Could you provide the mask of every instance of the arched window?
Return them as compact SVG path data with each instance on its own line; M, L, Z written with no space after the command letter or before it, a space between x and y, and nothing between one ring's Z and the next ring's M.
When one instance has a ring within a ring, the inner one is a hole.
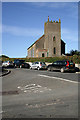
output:
M55 41L55 35L53 38L53 41Z
M56 53L56 48L54 46L54 50L53 51L55 55Z

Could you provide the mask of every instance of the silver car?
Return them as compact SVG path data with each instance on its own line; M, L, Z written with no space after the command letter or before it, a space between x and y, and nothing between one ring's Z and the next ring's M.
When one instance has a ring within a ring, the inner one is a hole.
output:
M6 61L2 63L2 67L13 67L14 66L12 61Z
M31 64L30 69L35 69L39 70L42 69L46 69L47 67L45 63L46 62L35 62Z

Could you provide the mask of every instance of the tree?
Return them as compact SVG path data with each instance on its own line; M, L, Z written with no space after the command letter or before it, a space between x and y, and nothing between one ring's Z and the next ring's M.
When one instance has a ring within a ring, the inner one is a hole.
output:
M76 50L71 50L70 53L71 56L76 55L80 55L80 51Z
M73 56L75 52L73 51L75 50L71 50L70 53L71 56Z
M5 55L1 55L0 57L4 58L2 57L6 58L10 58L9 57Z

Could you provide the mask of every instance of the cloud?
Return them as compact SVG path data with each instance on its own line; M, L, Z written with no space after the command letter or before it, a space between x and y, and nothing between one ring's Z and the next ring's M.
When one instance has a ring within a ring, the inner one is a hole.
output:
M52 9L56 10L55 9L59 11L59 10L64 9L63 11L67 12L69 14L66 14L67 17L78 18L78 3L77 2L73 3L75 2L33 2L32 5L34 5L36 7L42 7L43 9L43 7Z
M46 2L35 2L33 3L32 4L38 7L45 7L54 8L52 7L57 8L58 8L61 7L59 8L63 7L63 9L66 5L66 2L61 3L63 2L48 2L50 3Z
M17 36L26 36L24 37L31 36L35 36L38 35L36 36L43 34L42 30L41 29L33 28L23 28L15 26L13 26L3 25L2 27L2 31L3 33L7 33Z
M28 36L32 37L37 36L35 35L39 36L43 34L44 34L42 29L32 28L23 28L15 26L2 25L2 32L4 33L8 33L12 35L19 36L30 37ZM78 31L64 28L62 28L61 31L61 35L62 39L67 40L74 41L78 41ZM0 33L1 31L1 25L0 27Z

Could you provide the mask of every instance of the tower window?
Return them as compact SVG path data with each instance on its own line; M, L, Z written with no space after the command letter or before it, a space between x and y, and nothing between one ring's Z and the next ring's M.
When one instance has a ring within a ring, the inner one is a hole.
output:
M55 35L53 38L53 41L55 41Z
M56 48L54 46L54 50L53 51L55 55L56 53Z
M44 53L42 53L42 57L44 57Z
M32 51L33 53L32 47L31 49L31 58L33 56Z

